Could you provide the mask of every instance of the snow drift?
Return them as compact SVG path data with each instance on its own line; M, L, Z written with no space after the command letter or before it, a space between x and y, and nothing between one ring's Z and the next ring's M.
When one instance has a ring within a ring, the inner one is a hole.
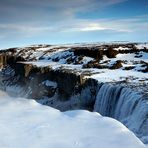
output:
M31 148L36 147L34 148L48 147L57 148L61 147L66 148L72 147L71 148L77 147L78 148L87 148L85 147L96 148L100 147L103 148L136 148L143 148L145 147L139 139L130 131L123 125L117 121L108 117L104 117L97 113L92 113L87 111L79 110L64 112L63 113L57 110L50 107L39 104L35 101L30 99L31 100L20 98L11 98L1 91L0 94L0 147L7 148Z

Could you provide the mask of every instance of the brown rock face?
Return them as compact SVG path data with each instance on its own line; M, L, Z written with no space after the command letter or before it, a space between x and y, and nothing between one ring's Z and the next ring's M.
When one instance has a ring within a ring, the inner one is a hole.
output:
M97 59L102 59L103 55L103 50L102 50L98 48L93 48L95 49L91 48L81 47L76 47L78 48L73 48L72 50L76 56L86 56L91 57Z
M6 57L7 58L5 54L0 54L0 68L4 68L4 67L7 63Z
M118 53L118 51L113 49L111 46L106 50L104 51L106 56L109 58L115 58Z
M29 74L33 66L31 65L26 65L25 63L24 67L25 71L25 76L26 78Z

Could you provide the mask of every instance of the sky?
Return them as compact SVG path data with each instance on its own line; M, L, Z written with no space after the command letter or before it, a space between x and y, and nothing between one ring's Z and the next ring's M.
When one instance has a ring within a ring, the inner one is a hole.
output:
M93 42L104 42L119 41L144 42L148 41L148 0L0 0L0 48L6 48L10 47L23 46L35 44L57 44L70 43Z

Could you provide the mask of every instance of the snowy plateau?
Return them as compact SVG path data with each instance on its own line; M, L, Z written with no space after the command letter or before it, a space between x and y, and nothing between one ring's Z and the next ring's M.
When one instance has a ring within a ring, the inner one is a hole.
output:
M51 45L36 45L24 47L18 47L6 49L0 49L0 148L70 148L84 148L88 147L93 148L143 148L148 146L148 43L112 42L113 43L73 44Z

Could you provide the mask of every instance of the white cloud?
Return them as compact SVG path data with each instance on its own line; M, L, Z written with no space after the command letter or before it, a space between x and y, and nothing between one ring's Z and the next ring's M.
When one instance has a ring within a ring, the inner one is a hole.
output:
M105 30L108 29L96 23L89 23L89 24L80 29L79 31L94 31L101 30Z
M62 32L60 33L65 32L69 33L72 32L83 32L102 31L111 31L118 32L129 33L143 30L148 32L148 28L147 27L148 25L147 16L138 16L133 18L119 19L108 19L90 20L78 19L74 18L66 21L67 22L55 23L55 22L47 24L46 23L43 25L36 23L17 24L19 23L13 24L0 24L0 29L1 35L7 32L8 35L10 36L17 35L32 36L39 36L42 34L55 33Z
M42 0L44 1L38 0L6 0L4 1L0 1L0 14L1 22L2 20L10 23L11 22L37 22L52 22L50 21L59 22L65 20L72 19L76 17L76 13L83 12L89 12L93 10L97 10L101 8L107 7L111 5L113 5L126 1L126 0L79 0Z
M25 37L34 37L46 34L50 34L63 33L79 32L84 33L84 32L103 31L112 31L116 33L118 32L129 33L135 32L141 30L148 31L148 19L147 15L143 16L139 16L131 18L119 19L82 19L78 19L76 13L81 11L84 12L88 12L92 10L104 8L113 5L123 2L128 1L126 0L82 0L43 0L45 1L37 0L32 0L28 1L20 0L6 0L0 3L0 32L1 36L14 37L20 36Z

